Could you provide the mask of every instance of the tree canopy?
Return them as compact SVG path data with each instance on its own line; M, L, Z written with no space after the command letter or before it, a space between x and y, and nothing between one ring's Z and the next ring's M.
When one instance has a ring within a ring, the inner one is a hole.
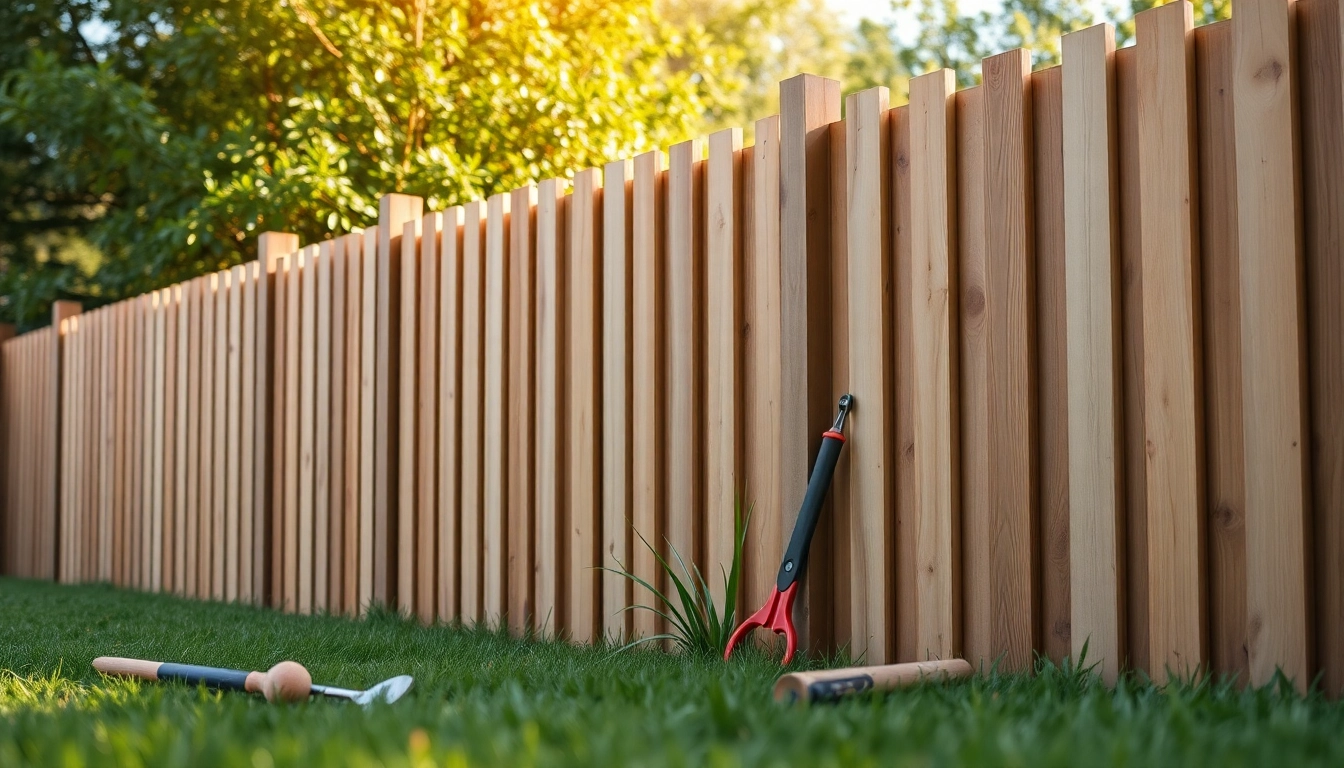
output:
M1042 65L1057 59L1060 33L1094 22L1080 0L1007 0L998 12L964 16L954 0L894 0L893 8L914 25L864 20L850 30L819 0L134 0L16 0L0 8L0 321L43 324L53 299L67 297L97 303L139 293L252 258L255 234L267 229L291 231L312 242L375 220L379 196L392 190L424 196L435 209L595 165L727 125L744 125L777 109L777 81L802 70L842 79L847 91L882 84L903 99L910 77L939 66L954 67L970 85L983 55L1029 45ZM1214 16L1229 0L1208 0L1200 10ZM1136 10L1154 0L1131 0Z

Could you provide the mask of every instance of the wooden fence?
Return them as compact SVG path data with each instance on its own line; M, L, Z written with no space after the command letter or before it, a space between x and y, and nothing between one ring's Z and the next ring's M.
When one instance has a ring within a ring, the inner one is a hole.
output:
M872 662L958 655L1010 669L1087 650L1109 680L1123 667L1184 673L1201 666L1263 684L1280 668L1304 687L1320 674L1328 691L1344 691L1344 28L1337 0L1237 0L1233 20L1195 29L1186 2L1140 13L1137 46L1117 51L1109 26L1066 35L1063 66L1033 72L1025 50L985 59L982 86L958 91L950 70L916 77L909 104L892 108L882 87L844 98L835 82L803 75L781 84L781 114L756 122L753 147L735 129L440 212L424 213L420 198L387 195L376 227L303 248L292 235L263 234L258 261L68 319L3 345L6 573L118 584L309 611L354 612L376 600L421 616L562 632L578 641L659 630L651 615L619 609L649 598L598 567L624 563L656 583L654 562L634 531L716 572L730 552L735 498L754 504L742 597L753 608L769 592L815 450L841 392L857 395L848 443L814 549L799 621L812 648L845 647Z

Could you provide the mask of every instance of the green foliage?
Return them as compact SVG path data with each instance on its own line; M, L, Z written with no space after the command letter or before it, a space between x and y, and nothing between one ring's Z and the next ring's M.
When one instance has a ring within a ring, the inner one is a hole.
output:
M646 610L659 616L668 622L673 632L636 639L621 649L627 649L651 642L667 640L685 652L719 658L723 656L730 638L737 625L737 603L745 539L751 515L750 508L744 517L739 500L734 509L735 532L732 561L727 571L719 564L724 580L724 604L721 609L716 605L709 585L696 564L688 566L674 546L668 545L673 557L681 568L681 574L636 530L636 535L655 557L669 585L675 589L677 600L673 600L647 581L627 570L618 561L618 568L603 568L624 577L647 589L656 600L656 606L636 605L627 610Z
M384 612L360 620L279 614L265 610L122 591L101 586L73 587L0 578L0 766L82 765L301 766L600 766L605 765L894 766L1344 765L1344 705L1272 686L1245 692L1223 682L1158 688L1138 677L1125 677L1113 692L1079 668L1039 663L1036 676L992 674L948 685L926 685L822 707L783 706L771 701L771 686L780 672L777 660L749 649L731 665L707 656L642 651L614 654L607 648L510 639L497 633L418 624ZM307 665L315 681L360 688L398 674L412 674L417 683L402 701L368 711L335 700L276 707L255 696L99 676L89 664L98 655L119 655L260 670L288 657ZM846 658L800 664L844 665Z
M41 165L40 192L52 197L70 196L83 203L90 221L79 229L105 257L91 282L67 272L55 285L38 283L39 263L19 232L8 236L0 295L79 290L115 299L251 259L255 235L266 229L295 231L307 242L349 231L376 218L378 196L393 191L422 195L437 209L679 140L693 131L705 110L702 89L688 70L671 67L679 46L648 0L573 0L544 4L521 0L266 2L259 0L46 0L0 11L0 41L27 54L7 57L0 99L0 141L11 140L13 161ZM77 20L96 18L104 40L90 43ZM31 321L32 307L11 304L0 312ZM42 219L42 212L15 208L17 218Z

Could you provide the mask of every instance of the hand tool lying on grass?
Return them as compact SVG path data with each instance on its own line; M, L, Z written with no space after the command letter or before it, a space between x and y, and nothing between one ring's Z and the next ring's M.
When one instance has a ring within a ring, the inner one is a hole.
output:
M785 702L811 702L834 701L846 696L872 690L886 691L926 681L945 681L969 677L973 670L967 661L960 659L949 659L876 666L789 673L780 677L774 688L774 699Z
M845 394L840 398L838 415L831 428L824 433L792 535L779 570L776 584L764 606L740 625L732 635L725 650L724 659L728 659L737 644L754 628L768 628L785 636L786 649L781 663L788 664L795 653L797 640L792 614L797 588L806 568L811 543L845 438L843 434L844 421L854 402L853 395Z
M191 684L203 683L211 688L262 693L268 701L294 702L308 698L310 694L346 699L366 707L377 701L395 702L412 686L413 678L406 675L394 677L363 691L312 684L309 672L299 663L283 660L265 673L113 657L99 657L93 661L94 668L106 674L138 677L147 680L176 680Z

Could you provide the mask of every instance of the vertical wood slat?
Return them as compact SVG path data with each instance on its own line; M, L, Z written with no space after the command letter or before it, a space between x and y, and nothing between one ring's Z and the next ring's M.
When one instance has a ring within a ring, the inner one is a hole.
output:
M439 418L438 427L439 455L438 472L439 516L437 608L440 620L456 619L459 615L460 532L461 508L459 504L461 484L460 468L461 380L460 370L462 343L462 276L463 207L454 207L446 210L441 241L440 276Z
M219 273L218 291L214 297L215 331L212 341L214 350L215 402L211 412L214 420L213 434L214 442L212 515L215 527L211 597L217 601L225 598L225 587L227 548L227 460L231 447L228 442L226 419L228 411L228 386L229 294L232 282L230 272L224 271Z
M835 400L836 393L851 391L850 368L849 236L848 232L849 206L847 140L848 120L832 123L828 126L830 186L829 229L831 243L829 268L832 276L829 295L830 333L830 380L828 389ZM854 526L853 490L850 480L851 454L843 450L834 469L829 497L829 541L826 545L830 574L826 615L830 648L849 647L852 632L851 605L852 582L842 574L851 574L851 533ZM856 331L862 331L864 326L855 326ZM821 617L814 612L814 620Z
M744 212L750 246L744 249L750 278L744 277L744 322L748 328L743 387L745 422L743 434L748 451L744 460L743 511L753 513L744 548L744 606L763 606L774 583L784 545L782 527L772 522L781 509L780 436L782 372L780 359L781 341L780 215L779 210L780 176L779 116L771 116L755 122L755 143L751 150L749 207ZM636 414L640 395L636 384ZM633 439L642 440L638 428ZM638 313L642 299L634 304Z
M1063 40L1063 144L1065 248L1064 260L1067 374L1067 415L1071 645L1074 658L1080 658L1086 644L1089 659L1098 660L1103 681L1113 685L1125 659L1123 427L1122 413L1119 237L1114 28L1103 24L1066 35Z
M484 279L485 284L483 424L482 563L483 617L494 627L505 626L507 587L508 444L508 394L509 331L508 286L511 276L508 220L510 197L507 193L496 193L487 202Z
M232 268L229 274L227 304L227 347L226 351L227 385L226 411L224 417L227 460L225 470L226 482L225 509L226 543L225 553L226 561L224 598L232 602L240 598L242 551L245 545L242 537L242 517L245 509L240 496L242 485L242 423L241 419L242 375L242 301L247 272L245 266L239 265Z
M701 352L704 334L703 308L704 262L702 230L703 214L703 141L695 139L672 146L669 151L666 191L667 209L666 231L667 321L667 489L666 558L674 551L687 563L700 563L699 544L703 537L702 524L704 464L703 394L704 362ZM572 297L576 304L582 300L577 293Z
M846 101L845 137L848 276L848 281L849 329L848 378L857 403L847 442L852 500L849 538L840 545L849 551L849 573L837 575L850 583L851 652L876 665L894 661L895 601L892 592L894 525L896 505L894 480L894 381L893 266L889 220L891 208L889 93L884 86L850 95Z
M1068 442L1067 405L1067 310L1065 304L1065 266L1062 68L1053 67L1031 74L1033 136L1036 296L1037 351L1035 357L1037 382L1036 395L1038 403L1060 403L1061 407L1037 408L1039 463L1039 496L1037 534L1040 584L1038 651L1059 664L1071 653Z
M1344 46L1344 17L1339 3L1332 0L1300 0L1296 5L1298 27L1302 141L1304 258L1306 275L1311 404L1311 468L1315 579L1315 639L1323 690L1336 697L1344 693L1344 560L1337 556L1344 548L1344 314L1338 310L1344 299L1344 259L1339 258L1339 243L1344 240L1344 146L1338 139L1338 127L1344 119L1344 96L1341 51Z
M948 658L960 651L959 524L958 416L956 399L958 375L954 345L958 337L957 318L950 303L958 293L956 262L956 144L954 78L949 69L916 77L911 83L911 128L912 263L913 427L915 456L914 495L915 574L917 601L916 658Z
M416 460L416 552L417 570L416 613L426 623L433 621L437 604L438 566L435 557L438 541L437 469L438 399L439 262L445 217L443 213L432 213L424 216L421 227L421 255L419 280L418 381L416 385L417 431Z
M377 316L374 347L373 445L372 492L374 535L373 598L386 605L399 598L395 593L398 582L395 559L398 553L398 443L393 439L399 404L398 356L400 333L400 271L403 228L407 222L420 219L423 214L423 200L418 197L389 193L380 199L375 288Z
M1295 4L1274 0L1240 0L1232 25L1234 73L1233 88L1237 180L1244 440L1246 475L1246 568L1250 684L1267 685L1279 669L1304 692L1312 681L1307 542L1309 519L1304 302L1297 97Z
M567 415L566 444L568 453L567 478L568 502L569 592L566 630L575 642L590 642L600 636L601 574L595 567L601 564L601 393L601 259L600 244L603 179L599 169L587 169L574 176L568 219L567 310Z
M283 417L283 482L277 477L283 488L283 503L275 512L283 517L283 567L284 581L282 610L300 611L301 576L300 503L304 469L301 463L302 452L300 430L303 410L301 402L304 343L302 332L302 280L305 268L310 260L309 251L306 247L297 251L286 260L283 283L285 298L283 323L285 336Z
M1141 197L1144 346L1144 387L1147 469L1150 669L1166 668L1179 677L1194 671L1207 659L1201 373L1198 270L1199 250L1195 214L1198 209L1195 175L1192 8L1184 2L1139 13L1137 59Z
M600 564L608 568L631 568L632 478L631 423L631 259L633 252L633 162L627 159L606 164L603 170L601 269L601 399L601 541L599 549ZM622 643L631 630L632 583L616 572L600 572L602 597L600 631L602 636Z
M483 394L484 247L487 207L486 202L474 201L466 205L462 243L462 379L460 460L461 464L461 514L459 548L460 564L460 613L464 622L471 623L483 620L482 605L482 527L483 523L482 408Z
M915 465L913 411L913 293L907 288L912 284L913 254L913 204L911 154L911 110L908 104L893 109L890 114L892 209L892 252L894 261L893 334L895 349L894 434L896 503L895 544L892 554L895 573L893 616L896 625L893 650L898 661L917 658L916 643L917 608L916 543L914 536L914 477ZM960 298L954 295L952 312L960 311ZM959 98L955 107L961 115L964 111ZM962 121L957 119L959 141ZM960 254L949 254L949 258L960 258Z
M528 185L512 191L510 199L510 277L508 285L508 317L509 339L508 372L508 468L506 609L509 631L520 636L534 625L533 582L536 552L534 542L535 474L534 420L535 366L535 221L536 187Z
M311 613L313 609L315 537L315 505L316 401L318 390L316 383L317 350L316 327L317 289L320 255L319 246L309 245L300 251L298 277L299 281L298 318L298 411L297 415L298 441L297 467L298 477L298 581L297 612Z
M177 439L177 390L182 386L177 377L178 366L177 361L178 350L180 286L173 286L163 290L164 358L162 365L164 385L162 404L164 412L162 424L163 446L163 551L161 591L175 591L177 587L174 565L177 560L178 520L175 510L177 471L174 460L179 453ZM113 363L103 354L100 376L107 377L106 369ZM99 459L105 466L109 463L110 453L102 452ZM110 397L103 397L100 406L105 410L110 407Z
M1137 48L1117 49L1115 61L1119 156L1122 325L1123 329L1122 376L1124 392L1124 497L1126 570L1125 574L1127 658L1134 667L1149 670L1149 593L1147 523L1147 459L1145 435L1143 294L1141 185L1139 159L1140 134L1139 129Z
M822 128L841 119L840 82L803 74L780 83L780 160L781 368L797 374L782 377L780 443L781 447L781 494L778 518L761 517L760 525L778 525L785 540L792 533L821 435L833 418L829 371L830 219L830 161L829 131ZM829 622L824 606L830 593L829 565L830 527L825 510L813 543L807 582L795 610L801 648L821 648L828 643ZM814 616L809 606L819 604Z
M337 453L334 427L333 377L337 375L333 368L333 286L336 270L343 268L340 255L344 238L334 238L320 243L316 262L314 324L315 328L314 379L310 386L315 389L314 412L315 427L313 465L313 508L314 512L313 545L312 608L319 613L331 610L330 576L333 558L332 535L335 511L332 490L333 455Z
M174 287L175 311L177 316L176 359L175 421L174 470L175 475L173 507L174 521L174 591L179 594L186 594L187 547L191 541L187 535L187 519L189 514L187 482L188 430L188 407L190 386L189 371L189 349L197 343L191 336L190 311L191 281ZM194 428L190 433L194 439Z
M1246 476L1243 458L1242 380L1239 281L1236 145L1233 104L1232 30L1229 24L1223 23L1196 28L1197 122L1199 130L1199 220L1201 231L1202 305L1205 402L1205 426L1208 508L1208 595L1210 662L1215 673L1236 674L1243 683L1247 680L1247 609L1245 503Z
M706 479L705 514L705 561L702 570L717 604L723 604L725 584L723 574L731 570L735 540L735 510L741 490L744 404L741 391L742 309L742 129L730 128L710 135L704 185L706 205L705 281L706 393L705 453Z
M397 494L396 590L398 610L412 614L417 607L418 569L416 539L416 523L418 518L416 476L418 444L416 438L418 419L416 390L418 382L417 360L419 323L418 319L420 280L420 242L423 221L418 217L404 223L401 229L400 250L400 299L392 311L399 313L398 381L399 385L397 419L398 461L394 492L390 487L388 492Z
M215 352L215 303L219 280L219 274L209 274L202 279L198 308L200 312L200 395L197 428L199 445L197 478L196 525L196 591L193 597L207 598L211 596L216 553L215 529L213 513L215 445Z
M660 546L665 534L666 467L665 376L666 367L665 274L665 207L663 153L656 150L636 156L633 167L631 284L632 364L632 528L639 541L630 556L631 572L659 590L663 588L660 570L648 545ZM633 611L631 631L635 636L648 637L661 631L659 618L650 611ZM539 400L538 420L543 418Z
M256 304L255 388L256 400L253 421L253 513L255 522L253 549L255 599L268 601L273 606L278 604L279 570L274 568L274 557L268 563L268 557L276 553L277 538L273 536L272 521L277 520L274 488L279 476L274 472L277 456L274 426L279 393L283 391L276 366L283 350L283 338L279 333L279 295L275 289L278 259L298 249L298 236L289 233L265 232L258 237Z
M200 476L201 434L201 358L202 292L207 278L201 277L188 283L184 291L184 299L187 305L187 396L185 416L186 425L185 468L185 518L184 595L194 597L199 595L201 544L200 516L201 480Z
M358 460L359 474L358 531L359 551L356 608L361 611L367 610L374 601L374 569L375 565L374 454L375 382L378 303L377 298L379 226L364 230L361 248L359 352L359 399Z
M330 424L329 442L324 450L329 450L327 491L329 500L328 579L326 587L327 609L334 613L352 613L354 609L347 607L346 576L357 556L352 547L347 550L347 542L353 542L351 521L346 492L350 485L350 475L347 471L348 425L349 393L357 390L357 379L352 387L346 387L353 370L347 366L348 328L352 309L347 302L347 287L351 256L347 250L361 239L356 235L344 235L334 249L331 266L330 325Z
M240 510L240 531L239 598L247 602L260 605L262 599L258 566L259 535L263 519L263 511L255 506L257 477L255 473L257 385L257 304L258 284L261 279L261 265L255 261L244 266L239 310L241 314L240 410L236 417L240 420L238 450L240 454L238 497Z
M361 463L362 441L361 422L363 365L362 361L363 297L364 250L365 236L360 232L345 237L346 281L344 317L346 349L343 371L345 380L344 456L342 483L345 534L342 603L343 612L356 615L365 605L361 602L362 547L363 537L361 495Z
M567 297L563 275L567 272L566 241L566 199L557 180L545 180L538 184L537 223L537 316L536 320L537 390L536 396L537 430L537 512L536 627L544 635L558 635L566 629L567 575L567 547L565 534L568 530L564 454L561 447L567 425L565 410L567 369L564 365L567 346L565 327ZM471 371L465 353L469 343L464 335L462 371ZM467 460L463 455L463 489L465 495ZM465 398L463 404L464 435L466 423ZM464 395L468 377L463 376ZM463 329L468 327L464 316Z
M1020 49L985 59L983 84L986 268L987 395L988 399L990 567L992 603L991 652L1005 670L1029 669L1037 642L1039 553L1036 543L1036 518L1039 496L1035 353L1035 250L1030 71L1030 52Z

